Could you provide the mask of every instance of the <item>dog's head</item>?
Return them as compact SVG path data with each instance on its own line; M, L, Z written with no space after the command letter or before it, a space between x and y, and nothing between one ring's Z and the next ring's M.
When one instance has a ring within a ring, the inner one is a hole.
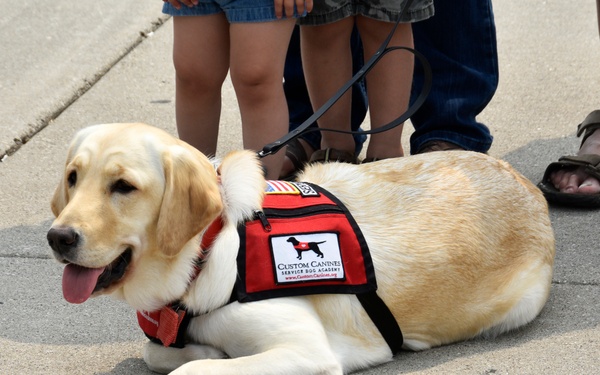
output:
M168 267L189 242L218 216L222 208L216 173L210 161L198 151L161 130L142 124L109 124L90 127L80 131L71 143L64 172L52 199L51 207L56 218L46 236L56 259L66 264L63 277L63 295L71 303L82 303L93 294L110 293L119 290L123 296L128 291L122 290L128 279L137 279L138 287L143 278L161 277L157 275L148 275L148 265L153 264ZM137 270L145 262L145 276Z

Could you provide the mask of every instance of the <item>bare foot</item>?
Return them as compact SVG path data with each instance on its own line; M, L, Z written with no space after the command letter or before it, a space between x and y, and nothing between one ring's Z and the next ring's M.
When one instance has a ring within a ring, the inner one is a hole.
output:
M561 169L554 172L550 175L550 180L553 184L555 188L562 192L572 194L596 194L600 193L600 181L593 177L591 177L583 171L583 168L579 168L575 169ZM600 155L600 128L590 135L585 141L576 155L591 154L596 154Z

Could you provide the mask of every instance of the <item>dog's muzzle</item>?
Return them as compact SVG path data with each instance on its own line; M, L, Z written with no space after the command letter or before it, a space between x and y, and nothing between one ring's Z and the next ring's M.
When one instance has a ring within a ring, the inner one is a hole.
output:
M73 253L80 243L80 236L72 227L53 227L48 231L47 236L48 243L59 259L59 260L64 261L64 259L69 259L73 257Z

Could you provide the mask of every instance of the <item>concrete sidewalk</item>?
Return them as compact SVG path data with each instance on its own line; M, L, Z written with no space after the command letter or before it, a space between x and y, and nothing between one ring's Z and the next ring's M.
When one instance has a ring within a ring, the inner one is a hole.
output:
M137 326L134 313L126 304L104 297L91 300L82 305L70 305L62 299L61 282L62 267L51 258L45 237L53 218L48 205L63 166L68 143L76 130L94 123L142 121L174 132L174 74L171 60L172 22L160 14L160 1L140 0L133 2L68 2L60 0L47 3L14 3L0 15L0 101L0 156L5 155L0 167L0 374L151 374L140 357L145 338ZM576 125L592 110L597 109L600 92L600 46L593 2L534 1L518 2L498 1L495 5L500 57L501 84L493 101L479 118L491 127L496 140L490 154L510 162L527 177L537 183L547 164L562 155L574 152L580 143L574 136ZM600 255L597 243L600 212L552 208L551 215L557 241L554 283L549 302L538 319L524 329L489 340L479 339L416 353L401 353L391 362L359 374L434 374L445 373L476 374L591 374L600 372ZM224 91L223 129L220 139L220 153L241 147L239 117L231 86Z

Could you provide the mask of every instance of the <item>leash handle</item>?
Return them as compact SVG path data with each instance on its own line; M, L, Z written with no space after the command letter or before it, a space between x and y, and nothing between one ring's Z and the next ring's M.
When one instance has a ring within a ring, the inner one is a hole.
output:
M403 123L415 113L425 100L431 88L431 68L427 60L424 56L413 49L401 46L387 47L396 30L401 20L412 4L413 0L407 0L406 4L399 16L391 31L379 48L374 54L355 75L340 88L333 96L298 127L284 136L277 140L264 146L262 150L257 154L261 158L277 152L284 146L294 139L305 133L313 131L328 131L349 134L355 134L360 132L354 131L345 131L323 128L319 128L309 129L310 125L316 121L330 108L357 82L363 79L378 61L389 52L400 49L406 50L414 54L419 60L423 66L424 76L424 83L420 95L410 108L395 120L378 129L367 131L361 131L360 134L374 134L386 131Z

